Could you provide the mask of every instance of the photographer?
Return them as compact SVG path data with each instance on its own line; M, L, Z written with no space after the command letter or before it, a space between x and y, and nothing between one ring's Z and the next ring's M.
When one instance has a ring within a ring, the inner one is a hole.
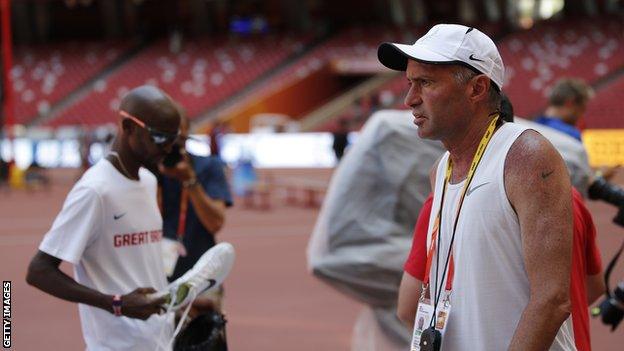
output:
M160 179L161 203L163 218L163 233L165 245L166 257L170 257L169 262L165 258L165 267L170 281L177 279L193 266L202 254L215 245L215 234L222 228L225 218L225 209L233 204L223 168L224 164L218 156L203 157L190 154L185 149L185 143L188 138L189 123L187 118L181 113L180 137L171 154L166 157L159 169L161 175ZM201 310L221 309L221 289L198 296L193 306L191 317Z

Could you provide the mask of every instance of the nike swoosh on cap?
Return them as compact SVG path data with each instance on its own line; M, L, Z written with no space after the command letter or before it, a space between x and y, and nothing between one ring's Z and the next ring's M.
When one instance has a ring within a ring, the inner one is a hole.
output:
M471 54L469 57L469 59L476 61L484 62L484 60L479 59L475 57L474 58L474 54Z
M481 187L490 183L491 182L486 182L484 183L483 183L479 185L473 187L467 190L466 195L466 196L470 196L471 193L475 190Z
M124 216L126 213L121 213L123 214L115 215L114 216L114 220L117 220Z

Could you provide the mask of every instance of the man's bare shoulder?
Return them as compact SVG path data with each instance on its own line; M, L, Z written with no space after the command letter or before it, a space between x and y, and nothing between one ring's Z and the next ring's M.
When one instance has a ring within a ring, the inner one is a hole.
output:
M528 129L521 134L512 145L506 157L505 166L505 173L518 172L526 172L533 173L537 170L554 166L554 163L561 163L563 160L558 152L552 144L543 136L535 130ZM535 173L545 180L552 174L550 170L543 173Z
M505 187L512 204L515 197L525 197L532 193L539 192L543 195L556 196L553 192L563 186L569 185L569 176L562 157L550 142L538 132L530 129L523 132L512 145L506 157L505 166Z

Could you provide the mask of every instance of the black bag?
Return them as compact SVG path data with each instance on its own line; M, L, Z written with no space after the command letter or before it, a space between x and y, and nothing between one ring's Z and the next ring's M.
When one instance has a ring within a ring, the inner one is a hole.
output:
M227 351L226 328L225 330L226 320L224 315L216 311L212 311L198 316L189 323L180 333L175 340L173 350L176 351Z

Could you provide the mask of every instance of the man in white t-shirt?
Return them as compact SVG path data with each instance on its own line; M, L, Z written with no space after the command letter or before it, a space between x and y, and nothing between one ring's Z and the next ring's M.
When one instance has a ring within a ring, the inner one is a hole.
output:
M119 132L109 155L90 168L75 185L68 195L61 211L43 240L28 269L27 282L45 292L62 299L78 303L83 333L88 350L155 350L168 347L167 343L172 336L173 320L172 315L159 315L164 299L152 299L149 294L166 287L167 283L161 257L162 221L157 203L155 176L144 168L152 169L169 152L179 133L180 116L172 100L156 87L143 86L131 90L121 102ZM62 260L74 264L74 280L58 269Z
M540 133L514 123L499 123L500 92L504 82L504 65L494 42L486 35L475 28L451 24L438 24L412 45L385 43L378 48L379 61L389 68L405 72L409 85L404 104L410 107L421 138L440 140L447 151L432 170L433 204L428 227L426 268L423 281L428 287L419 302L415 318L425 317L424 329L414 331L412 350L441 344L441 351L474 350L480 351L517 350L575 350L571 326L569 288L572 246L572 200L570 180L564 162L555 148Z

